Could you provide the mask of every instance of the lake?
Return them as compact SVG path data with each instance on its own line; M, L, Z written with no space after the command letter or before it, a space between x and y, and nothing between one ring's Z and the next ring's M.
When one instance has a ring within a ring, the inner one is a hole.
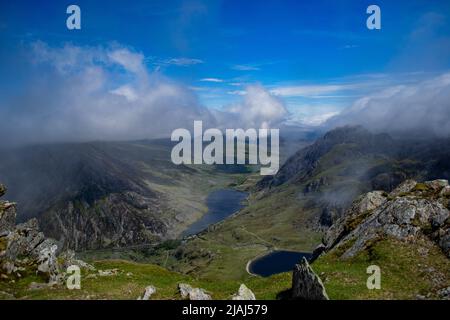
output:
M284 272L292 271L295 264L299 263L303 257L308 259L311 257L311 253L288 251L283 251L274 251L251 262L248 269L252 274L256 274L265 277Z
M210 193L207 198L206 203L207 203L208 211L204 216L191 225L183 232L182 236L189 236L200 232L207 228L210 225L221 221L244 207L242 201L246 199L247 193L231 189L220 189Z

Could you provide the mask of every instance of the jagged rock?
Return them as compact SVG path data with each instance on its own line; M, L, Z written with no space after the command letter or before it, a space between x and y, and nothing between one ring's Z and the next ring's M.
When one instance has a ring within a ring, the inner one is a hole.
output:
M390 194L392 196L397 196L410 192L417 184L417 182L413 180L406 180L403 182L393 190Z
M156 289L155 287L150 285L151 286L147 286L144 291L143 296L138 298L138 300L149 300L151 296L155 293L156 293Z
M354 228L364 215L365 214L372 211L380 206L388 200L382 191L374 191L363 195L357 198L353 203L351 207L344 215L344 216L337 220L335 224L329 229L324 238L324 241L326 245L326 249L328 250L336 244L343 236Z
M256 298L254 294L245 284L241 284L239 288L238 293L233 296L232 299L233 300L256 300Z
M71 250L67 250L59 255L59 260L63 269L63 270L67 270L68 266L75 265L83 269L90 271L96 271L95 267L81 260L75 258L75 252Z
M445 187L441 189L443 190L441 190L439 195L442 197L450 197L450 186L445 186Z
M448 288L444 288L438 291L438 296L442 299L446 300L450 300L450 287L446 287Z
M37 270L40 272L49 276L49 283L54 283L58 282L60 273L59 271L59 267L56 254L57 246L54 241L49 239L46 239L35 249L37 253Z
M5 233L10 231L14 229L16 217L16 210L15 203L11 203L6 201L0 201L0 231L1 233Z
M5 186L2 184L0 184L0 197L2 197L6 192L7 191Z
M292 299L309 300L329 300L329 299L324 286L321 280L317 274L313 271L308 262L304 256L300 263L295 265L293 273L291 295Z
M60 283L63 277L61 271L61 266L58 260L58 246L56 241L45 237L39 229L38 221L35 219L31 219L24 223L15 225L16 212L15 208L15 204L3 201L0 204L0 275L8 277L21 277L23 273L34 272L40 275L51 285ZM2 185L2 193L4 193L4 188ZM78 261L82 265L86 263Z
M336 247L344 248L342 258L352 257L364 249L373 240L386 237L393 237L403 241L414 241L419 237L427 237L441 247L445 254L450 257L450 235L449 224L450 212L448 208L447 199L442 198L440 191L448 185L447 180L435 180L420 184L412 180L406 180L388 195L380 192L376 196L376 201L371 201L369 205L362 205L363 199L372 194L373 199L373 192L367 194L355 202L347 213L332 227L324 238L327 246L327 250Z
M206 293L203 289L199 288L194 288L187 284L181 283L177 285L182 298L187 299L185 298L189 298L189 300L211 300L211 296Z
M449 186L448 180L442 179L437 179L439 180L427 181L425 182L425 186L426 185L430 188L435 191L439 191L444 188Z
M110 276L114 276L118 274L119 272L119 270L115 268L116 269L99 270L98 271L98 275L102 277Z

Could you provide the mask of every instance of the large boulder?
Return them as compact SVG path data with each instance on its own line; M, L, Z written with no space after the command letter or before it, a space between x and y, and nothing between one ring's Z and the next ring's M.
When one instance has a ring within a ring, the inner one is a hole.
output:
M210 300L212 299L210 295L206 293L204 289L198 288L194 288L187 284L181 283L177 285L182 298L184 299L188 298L190 300Z
M239 288L238 293L233 296L232 299L233 300L256 300L256 298L254 294L245 284L241 284Z
M151 296L155 293L156 293L156 288L154 286L150 285L151 286L147 286L144 291L143 296L138 298L138 300L149 300Z
M324 286L321 280L317 274L313 270L309 264L306 258L303 257L300 263L295 265L293 273L291 295L291 299L306 300L329 300L329 299Z

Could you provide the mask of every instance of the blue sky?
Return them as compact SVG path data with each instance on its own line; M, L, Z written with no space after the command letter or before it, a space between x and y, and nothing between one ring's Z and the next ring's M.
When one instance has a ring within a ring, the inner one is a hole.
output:
M117 43L144 56L145 65L149 72L157 72L191 89L205 107L220 110L242 98L248 85L258 84L282 100L294 119L313 123L322 120L321 115L335 113L352 104L354 100L371 92L396 84L410 83L447 71L450 66L449 22L450 2L429 0L417 1L367 1L363 0L317 1L196 0L178 1L152 1L44 1L2 1L0 13L0 85L9 91L20 90L23 66L19 58L27 45L36 41L42 41L50 47L60 47L67 43L81 47L106 46ZM66 30L66 9L69 4L79 4L82 14L82 30ZM366 9L372 3L381 7L382 30L367 30L366 25Z

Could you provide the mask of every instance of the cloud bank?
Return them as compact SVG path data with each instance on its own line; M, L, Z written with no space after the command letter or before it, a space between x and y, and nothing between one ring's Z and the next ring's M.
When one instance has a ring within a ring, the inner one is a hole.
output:
M87 141L94 140L125 140L166 137L176 128L191 128L194 120L204 120L204 127L222 127L226 128L247 127L266 127L280 123L286 114L286 110L282 102L260 87L249 87L247 96L242 97L242 102L227 107L222 111L212 111L199 103L196 93L190 88L165 77L157 71L149 73L144 55L129 48L116 44L108 46L84 47L67 44L61 47L52 47L43 42L35 42L30 47L27 62L27 72L15 93L2 93L6 98L0 104L0 110L2 145L27 144L46 142Z
M374 131L419 136L430 136L446 137L450 135L450 73L446 73L431 79L422 81L416 84L394 86L386 89L378 93L366 96L357 100L351 107L337 116L332 118L326 123L326 127L333 127L348 124L361 125Z

